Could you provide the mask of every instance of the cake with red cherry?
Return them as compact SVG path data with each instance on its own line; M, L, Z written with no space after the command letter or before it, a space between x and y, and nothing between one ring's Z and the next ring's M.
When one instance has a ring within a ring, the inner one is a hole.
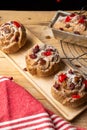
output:
M26 34L26 30L24 26L22 26L24 25L16 21L9 21L5 23L0 26L0 49L4 52L8 54L10 53L14 53L18 51L21 47L25 45L27 37Z
M51 92L53 97L59 102L66 106L73 107L73 108L78 107L84 104L87 100L87 79L81 74L77 71L73 70L69 69L71 70L60 72L59 73L55 75L54 80L53 86L51 88Z
M29 72L33 75L42 76L49 76L57 72L58 72L59 68L59 64L60 60L59 51L58 53L57 49L50 45L44 44L38 44L34 45L31 49L30 48L25 58L26 62L27 70Z
M59 30L72 33L80 35L87 35L87 20L86 16L81 14L75 13L71 13L68 15L63 15L65 16L60 15L56 21L53 27L58 30Z

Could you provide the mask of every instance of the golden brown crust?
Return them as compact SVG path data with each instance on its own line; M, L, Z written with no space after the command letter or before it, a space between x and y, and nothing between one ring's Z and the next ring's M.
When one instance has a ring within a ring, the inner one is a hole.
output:
M23 25L15 21L10 21L4 24L0 27L0 49L4 52L8 54L10 53L14 53L18 51L21 47L25 45L27 38L26 34L26 30Z
M62 91L57 91L52 85L51 89L51 93L54 98L59 102L66 106L74 108L78 107L86 103L87 101L87 94L85 95L83 95L85 96L79 99L74 101L75 102L70 102L70 100L68 98L66 101L66 97L60 92Z
M68 70L67 72L65 71L60 72L56 75L55 75L53 87L52 85L51 89L51 93L54 98L59 102L66 106L76 108L74 107L78 107L82 105L87 102L87 81L79 72L72 70Z
M54 74L54 73L58 72L59 69L59 65L60 59L58 51L52 46L49 46L45 44L41 45L36 45L32 48L31 48L25 58L26 62L27 69L32 75L45 76L49 76ZM33 50L36 48L38 48L38 51L34 53ZM32 57L31 55L33 55L33 58ZM34 58L34 56L35 56L37 57ZM50 48L52 49L49 49ZM47 51L48 50L50 51Z

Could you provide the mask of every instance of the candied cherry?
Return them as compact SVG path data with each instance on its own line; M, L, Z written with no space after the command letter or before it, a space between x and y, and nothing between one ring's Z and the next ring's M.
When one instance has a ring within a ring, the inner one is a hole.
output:
M58 76L58 81L61 82L62 82L67 78L66 74L63 74L63 73Z
M78 23L82 23L82 25L85 21L84 18L80 18L78 22Z
M20 27L22 26L16 21L12 21L12 22L15 26L19 28Z
M71 18L70 16L67 16L65 20L65 22L70 22Z
M45 56L49 56L53 54L52 53L50 50L48 50L43 53Z
M72 98L76 98L76 99L80 98L80 95L76 94L74 94L73 93Z

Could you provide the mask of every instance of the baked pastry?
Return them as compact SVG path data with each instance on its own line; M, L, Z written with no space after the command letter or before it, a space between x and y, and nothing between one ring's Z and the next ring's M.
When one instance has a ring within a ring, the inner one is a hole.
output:
M18 51L23 45L24 47L25 42L26 44L26 38L27 40L26 35L26 30L24 26L20 23L16 21L9 21L5 23L0 26L0 49L4 52L8 54L9 53L14 53Z
M59 16L55 23L53 27L58 30L64 31L76 34L81 35L87 35L87 19L85 15L83 15L75 13L72 13L66 16L65 14L64 16L60 15Z
M55 73L59 70L59 67L60 57L58 52L57 49L50 45L45 44L41 44L39 45L35 45L28 51L28 55L27 53L25 60L26 58L26 63L27 69L32 75L45 76L49 76Z
M61 103L66 106L73 107L73 108L78 107L83 104L87 101L87 79L85 79L85 77L81 75L78 71L72 70L70 68L70 70L63 72L61 72L55 75L53 87L52 85L51 90L52 95L55 99Z

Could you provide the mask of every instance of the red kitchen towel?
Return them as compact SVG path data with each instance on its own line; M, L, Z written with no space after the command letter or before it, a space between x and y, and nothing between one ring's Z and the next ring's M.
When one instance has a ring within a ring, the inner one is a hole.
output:
M0 130L86 130L84 129L78 129L71 125L71 124L60 117L53 113L48 110L45 109L42 104L38 101L28 92L21 86L16 83L11 79L13 78L1 77L0 78Z

